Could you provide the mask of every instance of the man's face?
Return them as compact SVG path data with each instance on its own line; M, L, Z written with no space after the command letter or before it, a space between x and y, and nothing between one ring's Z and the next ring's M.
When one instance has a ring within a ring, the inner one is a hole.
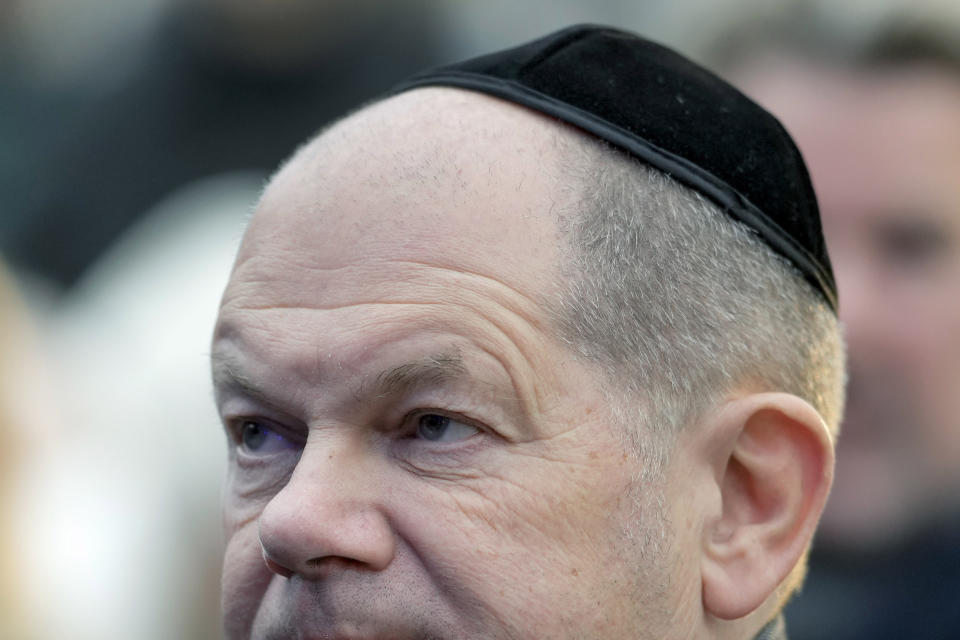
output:
M218 404L229 436L230 460L223 511L228 539L223 580L225 624L229 638L664 638L686 612L680 594L700 596L696 555L680 553L690 541L668 529L672 518L687 502L672 499L685 485L669 478L644 486L641 461L623 448L595 372L573 358L556 338L542 304L556 280L561 248L554 216L572 203L555 167L554 131L538 116L481 96L436 89L413 92L372 107L316 141L280 172L266 191L245 238L222 305L213 350Z
M744 88L779 117L795 138L808 163L821 206L825 234L838 280L840 311L848 339L851 373L847 410L838 447L838 463L833 492L820 529L826 542L882 545L909 532L910 528L958 508L957 493L960 481L960 185L960 81L927 68L857 74L796 65L773 65L742 77Z

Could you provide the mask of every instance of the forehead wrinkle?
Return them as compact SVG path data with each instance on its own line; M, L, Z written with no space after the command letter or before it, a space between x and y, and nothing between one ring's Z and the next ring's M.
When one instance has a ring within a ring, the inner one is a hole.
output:
M507 311L540 330L547 330L546 322L550 317L546 314L542 317L538 317L536 312L542 309L549 303L546 295L524 292L519 287L510 284L501 279L464 266L452 266L432 265L428 263L409 259L405 260L392 261L416 266L431 270L453 271L468 280L472 279L479 283L492 285L494 289L502 290L501 307ZM506 304L508 300L514 304Z
M308 345L302 350L302 354L312 354L312 358L300 358L290 367L284 367L279 370L261 360L263 344L250 341L250 331L271 333L268 326L256 327L221 317L216 326L211 358L215 398L221 403L223 392L234 391L279 412L299 411L305 399L297 392L298 386L290 383L294 378L309 382L310 388L319 386L326 375L330 373L322 371L320 349L317 345ZM263 364L269 367L264 371ZM274 351L267 345L269 351Z
M327 281L344 280L345 272L354 272L367 279L365 285L367 289L383 288L383 294L378 294L375 299L354 301L347 304L333 301L326 304L301 300L305 292L316 295L316 288L295 286L293 281L274 275L255 278L234 275L220 308L235 307L252 310L276 309L332 310L367 305L436 305L441 301L420 300L410 297L414 293L402 288L403 295L398 295L397 269L406 266L415 268L403 274L403 284L436 286L437 276L432 272L451 273L461 280L456 286L484 295L492 295L495 290L498 305L541 331L549 330L550 314L536 313L551 304L548 292L527 292L501 278L485 274L467 265L435 264L409 259L391 259L370 263L347 264L335 267L311 266L312 271L323 273ZM263 290L269 290L274 298L255 304L243 304L243 298L255 298L262 295ZM290 291L292 300L286 301L276 299L285 284ZM376 285L369 283L370 276L383 276ZM553 278L545 276L545 287L551 287ZM330 298L333 294L323 285L323 289ZM419 268L428 273L416 273Z
M349 304L323 305L316 304L269 302L257 305L233 303L229 305L225 303L222 309L227 309L231 306L235 306L241 311L301 311L308 312L341 311L365 307L418 307L441 306L445 303L437 302L426 302L411 300L379 301L360 301Z
M448 383L469 378L473 375L472 368L466 367L459 345L448 349L440 349L423 357L384 369L374 379L374 385L367 387L366 382L371 379L370 374L354 374L345 381L344 398L351 397L356 401L381 398L386 395L398 395L405 391L410 392L423 385ZM504 350L499 340L470 340L473 347L499 365L506 377L507 387L487 382L492 389L501 389L497 396L514 404L527 423L540 413L541 402L537 391L538 381L531 378L527 357L505 330L493 319L481 314L477 319L490 326L494 334L506 338L513 348ZM240 354L232 354L228 345L239 330L226 320L222 324L223 330L214 345L212 357L216 393L220 396L226 389L234 389L278 410L284 410L284 406L272 402L273 392L254 381L247 373ZM314 362L313 379L319 382L321 366L319 354ZM317 345L318 354L323 349Z
M478 349L500 364L508 378L513 398L517 401L528 419L541 413L543 403L539 389L541 375L552 375L537 364L541 360L536 342L549 343L549 335L524 312L501 305L494 308L473 305L474 321L486 327L486 339L471 340ZM425 384L428 370L433 369L431 375L443 373L446 378L465 377L466 371L458 372L453 361L446 362L442 368L425 360L400 365L377 376L384 383L392 370L399 385L408 369L412 379L415 368L425 375L416 384ZM238 360L230 358L231 367L222 367L224 373L237 372L232 386L257 398L264 398L268 393L242 374L243 369ZM298 311L305 313L320 311L336 311L373 305L378 307L381 303L360 303L331 309L311 307L251 308L246 306L237 311L245 312L255 310L258 316L264 313ZM240 301L235 301L223 308L217 330L217 343L231 340L231 336L243 334L230 318L223 313L227 306L232 307ZM371 395L362 382L370 376L361 376L359 385L352 391L354 399ZM504 316L516 317L535 330L534 335L512 323L504 322ZM311 379L319 379L320 359L319 355L311 361ZM449 353L442 351L432 355L437 361L452 360ZM429 303L418 302L413 304L384 304L385 307L422 306ZM270 323L263 321L257 331L271 332ZM223 357L215 342L214 363ZM445 302L433 302L429 306L440 307L447 306ZM323 349L321 345L313 345L318 355ZM535 336L541 336L545 341L537 340ZM403 321L395 318L391 322ZM252 328L247 322L245 328Z

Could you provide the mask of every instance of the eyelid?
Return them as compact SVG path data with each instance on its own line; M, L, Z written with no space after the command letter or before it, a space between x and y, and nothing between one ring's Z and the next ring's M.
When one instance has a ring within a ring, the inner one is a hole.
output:
M949 235L937 224L922 221L909 224L891 224L881 229L876 235L876 241L880 249L891 259L916 261L929 259L938 255L950 245Z
M224 421L233 444L239 450L242 444L242 429L244 424L250 422L256 423L277 434L297 446L302 448L306 441L305 435L298 433L290 428L286 427L274 420L260 416L252 415L236 415L238 416L225 417Z
M475 428L478 432L489 433L490 429L484 423L458 412L434 407L421 407L408 412L404 417L401 423L403 432L408 435L415 435L417 430L417 420L423 416L432 414L439 415Z

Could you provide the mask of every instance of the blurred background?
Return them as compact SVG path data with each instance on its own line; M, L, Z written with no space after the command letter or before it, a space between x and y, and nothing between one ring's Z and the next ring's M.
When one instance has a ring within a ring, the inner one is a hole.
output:
M0 435L0 639L219 638L219 486L224 467L224 439L213 406L207 369L208 343L217 305L245 221L269 173L319 127L419 69L507 46L576 22L598 22L627 28L674 47L729 78L783 119L809 162L838 279L851 363L849 407L840 443L836 485L813 554L809 584L787 609L791 639L960 638L960 49L960 11L957 2L698 0L381 1L371 0L1 0L0 5Z

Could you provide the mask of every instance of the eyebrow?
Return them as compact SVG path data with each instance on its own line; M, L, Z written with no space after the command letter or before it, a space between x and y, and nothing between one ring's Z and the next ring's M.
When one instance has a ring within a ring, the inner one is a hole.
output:
M412 391L418 387L438 384L464 377L467 373L460 351L451 351L428 356L419 360L407 363L385 370L376 376L373 387L373 392L379 397L399 394Z
M259 400L266 401L268 394L245 374L242 369L232 358L214 355L212 359L212 370L213 384L215 395L220 389L229 388Z
M371 394L378 398L409 393L420 387L440 384L463 378L469 374L459 350L454 351L442 352L386 369L377 374L370 389L365 389L365 376L352 395L359 400L366 394ZM212 364L214 390L228 388L269 404L269 394L244 373L241 366L230 357L214 356Z

